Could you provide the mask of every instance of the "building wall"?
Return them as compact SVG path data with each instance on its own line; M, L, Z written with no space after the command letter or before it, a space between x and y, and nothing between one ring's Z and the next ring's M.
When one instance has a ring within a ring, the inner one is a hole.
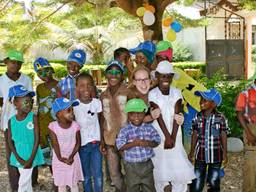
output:
M246 19L246 47L245 45L246 51L246 58L245 56L246 61L245 65L246 69L246 75L248 78L252 77L255 72L255 65L252 60L252 53L251 55L252 49L252 43L253 45L252 38L252 25L256 25L256 16L248 16Z
M204 27L199 27L195 28L187 28L182 30L181 32L177 33L177 41L179 41L184 44L184 45L190 49L193 55L193 59L194 61L198 61L205 62L205 57L206 59L205 52L205 34Z

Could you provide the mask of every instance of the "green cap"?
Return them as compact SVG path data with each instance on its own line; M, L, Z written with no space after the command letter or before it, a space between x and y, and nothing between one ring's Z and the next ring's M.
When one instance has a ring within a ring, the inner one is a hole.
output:
M172 44L168 41L159 41L156 46L156 53L168 50L170 47L172 50Z
M22 62L23 64L24 60L23 57L23 53L19 51L15 50L10 50L9 52L8 50L7 57L8 59Z
M136 98L132 99L128 100L128 101L125 106L125 113L134 112L147 112L148 108L149 107L145 104L144 100Z

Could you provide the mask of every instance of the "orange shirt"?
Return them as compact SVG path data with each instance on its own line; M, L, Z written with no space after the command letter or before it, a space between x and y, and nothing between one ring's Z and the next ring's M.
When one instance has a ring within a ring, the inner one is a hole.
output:
M240 93L237 99L236 106L236 110L239 111L243 111L246 118L253 123L256 124L256 89L252 87L253 88L251 88Z

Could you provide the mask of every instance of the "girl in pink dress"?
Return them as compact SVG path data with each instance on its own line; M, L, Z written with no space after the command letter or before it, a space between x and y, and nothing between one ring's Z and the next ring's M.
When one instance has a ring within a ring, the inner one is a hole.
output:
M53 152L52 166L53 172L54 184L58 187L58 191L62 192L66 191L66 186L70 186L71 192L78 192L78 182L83 180L83 174L79 154L77 153L80 146L80 128L78 124L73 120L74 118L73 110L72 106L75 106L79 104L77 100L71 101L65 98L56 98L53 104L52 108L57 117L57 121L51 122L49 125L50 135L54 151Z

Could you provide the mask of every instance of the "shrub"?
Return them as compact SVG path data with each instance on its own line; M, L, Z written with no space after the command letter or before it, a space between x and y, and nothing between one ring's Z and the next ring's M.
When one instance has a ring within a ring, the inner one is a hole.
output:
M252 60L255 64L256 62L256 45L252 45Z
M239 137L243 136L242 135L242 129L236 116L235 102L238 95L241 91L245 89L248 82L244 80L238 81L227 81L226 77L222 75L222 71L218 71L214 76L209 79L206 77L200 79L201 83L203 83L208 89L214 87L221 93L222 97L222 103L220 107L218 107L218 110L223 113L228 120L228 122L230 129L230 136Z
M55 72L54 76L58 79L60 79L66 76L67 76L68 73L66 67L64 66L56 66L54 67L53 67Z
M201 62L185 61L187 62L174 62L173 64L174 66L184 70L185 69L201 69L199 70L203 73L205 73L206 65L205 63Z
M192 52L186 47L181 43L176 41L172 44L173 46L173 62L174 62L191 61L192 59Z

